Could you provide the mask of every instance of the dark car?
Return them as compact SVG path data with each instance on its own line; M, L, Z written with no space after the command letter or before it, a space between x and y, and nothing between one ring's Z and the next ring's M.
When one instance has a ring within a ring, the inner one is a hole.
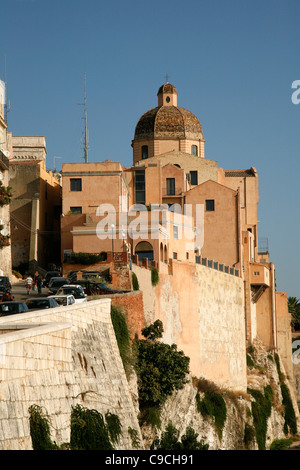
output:
M91 295L99 295L116 294L120 294L125 292L123 291L117 290L109 288L108 286L103 283L96 282L85 280L81 280L79 281L75 281L73 284L82 286L84 291L86 295L90 296Z
M8 277L6 276L0 276L0 294L2 294L8 291L10 292L12 287Z
M60 273L57 271L50 271L46 273L43 283L45 287L48 287L50 280L53 277L60 277Z
M48 287L49 291L49 294L56 294L59 288L69 283L67 279L63 277L52 277L50 280Z
M0 316L5 316L20 313L28 312L29 310L27 306L24 302L18 302L10 301L8 302L4 302L0 303Z
M52 298L35 298L27 301L26 304L29 310L36 310L54 308L59 306L57 302Z

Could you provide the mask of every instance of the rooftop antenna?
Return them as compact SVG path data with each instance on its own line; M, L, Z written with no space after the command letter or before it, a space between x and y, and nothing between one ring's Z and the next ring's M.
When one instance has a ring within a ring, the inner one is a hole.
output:
M10 104L8 104L7 91L7 82L6 65L6 54L5 57L5 95L4 112L4 117L6 124L7 122L7 117L8 113L10 110Z
M87 110L86 91L86 72L84 75L84 104L80 104L84 106L84 118L85 122L84 139L84 157L83 157L86 164L88 161L88 138L87 119Z

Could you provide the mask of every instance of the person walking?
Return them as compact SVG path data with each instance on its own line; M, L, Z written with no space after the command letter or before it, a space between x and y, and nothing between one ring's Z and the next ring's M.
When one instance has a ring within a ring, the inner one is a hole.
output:
M38 290L38 294L41 294L42 290L43 280L42 282L42 277L39 273L38 276L36 278L36 285Z
M26 279L26 285L27 295L29 295L33 284L33 279L30 274Z

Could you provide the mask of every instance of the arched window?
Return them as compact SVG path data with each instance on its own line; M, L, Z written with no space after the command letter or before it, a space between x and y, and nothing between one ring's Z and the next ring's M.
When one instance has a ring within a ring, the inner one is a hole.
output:
M198 156L198 149L197 145L192 145L191 147L191 151L192 155Z
M149 146L145 145L143 146L142 147L142 159L147 159L148 157L148 147Z
M139 256L139 260L141 260L145 258L148 258L148 260L153 260L153 247L149 242L145 241L138 243L135 248L135 254Z

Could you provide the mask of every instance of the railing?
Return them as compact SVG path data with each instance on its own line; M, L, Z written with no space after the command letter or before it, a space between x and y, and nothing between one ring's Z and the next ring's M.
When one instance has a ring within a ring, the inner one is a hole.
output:
M213 260L199 256L196 256L195 259L196 263L225 273L236 276L236 277L240 277L240 270L235 268Z

